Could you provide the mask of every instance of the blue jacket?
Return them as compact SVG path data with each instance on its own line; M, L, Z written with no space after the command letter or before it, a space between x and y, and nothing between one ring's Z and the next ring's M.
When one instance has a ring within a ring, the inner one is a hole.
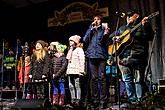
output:
M83 38L83 42L86 47L87 47L85 53L87 58L94 58L107 59L108 56L106 42L107 41L106 38L108 38L108 37L104 35L105 28L101 26L100 27L99 26L97 30L91 27L93 26L90 25L88 30L86 32L85 36Z

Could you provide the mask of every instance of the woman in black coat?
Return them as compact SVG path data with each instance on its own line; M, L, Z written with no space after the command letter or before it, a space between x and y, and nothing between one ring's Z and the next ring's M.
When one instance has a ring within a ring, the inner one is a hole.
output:
M48 76L50 69L50 59L46 49L46 43L44 41L40 40L39 39L36 43L35 48L35 50L31 57L31 61L29 78L30 78L32 86L32 92L34 97L32 98L42 99L44 98L48 98L49 95L47 94L49 93L48 88Z

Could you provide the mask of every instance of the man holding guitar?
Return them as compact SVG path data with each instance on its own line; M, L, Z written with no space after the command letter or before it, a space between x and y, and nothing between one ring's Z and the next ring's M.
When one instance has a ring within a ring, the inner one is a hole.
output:
M144 17L140 22L140 15L138 11L136 10L132 10L128 12L127 11L126 18L127 24L123 26L122 26L116 31L109 35L109 42L108 53L113 56L115 55L113 54L117 55L118 61L117 63L120 70L122 74L122 78L125 83L127 93L129 100L131 104L140 104L142 100L142 97L144 92L142 92L142 83L144 75L145 67L147 62L148 46L148 42L153 39L153 33L152 28L148 26L149 17ZM115 50L115 51L112 50L116 49Z

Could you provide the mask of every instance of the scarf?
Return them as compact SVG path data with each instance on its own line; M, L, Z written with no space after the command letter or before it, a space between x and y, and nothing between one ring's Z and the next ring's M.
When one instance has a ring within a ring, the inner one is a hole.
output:
M71 60L73 50L73 46L71 46L67 54L66 59Z

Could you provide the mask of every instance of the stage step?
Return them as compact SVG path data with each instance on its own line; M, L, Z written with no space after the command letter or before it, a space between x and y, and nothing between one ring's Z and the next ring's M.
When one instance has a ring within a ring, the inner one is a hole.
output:
M160 93L158 94L165 95L164 92L165 94L165 79L159 79L158 91Z
M159 85L165 85L165 79L159 79Z

